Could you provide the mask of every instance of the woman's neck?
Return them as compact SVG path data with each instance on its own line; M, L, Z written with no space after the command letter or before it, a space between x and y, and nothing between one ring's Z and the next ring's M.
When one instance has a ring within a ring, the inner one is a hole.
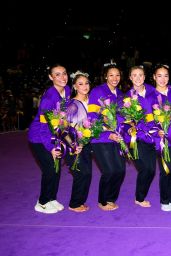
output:
M76 99L82 102L87 102L88 100L88 95L77 95L73 98Z
M144 84L140 86L136 87L135 85L134 88L135 89L137 93L139 93L143 92L145 88Z
M116 93L116 87L112 86L108 84L107 84L109 88L112 93Z
M156 89L158 92L163 93L167 92L168 88L168 86L163 87L159 86L157 86Z
M62 97L66 96L65 95L65 88L64 87L60 87L56 85L54 85L54 86L58 92L61 96Z

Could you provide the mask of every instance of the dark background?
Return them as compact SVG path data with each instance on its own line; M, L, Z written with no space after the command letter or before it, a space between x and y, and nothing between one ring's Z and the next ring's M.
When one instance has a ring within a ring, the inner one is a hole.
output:
M75 72L79 69L89 73L92 87L101 83L101 73L105 62L109 63L111 59L120 65L124 75L124 79L121 84L121 89L125 92L129 87L128 71L130 66L134 64L136 54L136 64L145 64L146 78L147 83L153 83L151 63L153 65L159 62L170 65L171 60L170 41L170 10L166 1L161 2L145 1L100 1L57 1L46 0L40 1L34 0L7 0L0 2L0 95L0 130L5 131L19 129L27 129L31 121L37 110L34 105L35 100L40 99L45 90L50 84L48 76L48 67L55 62L63 64L67 69L68 73ZM126 59L121 58L124 51L126 54ZM12 113L12 119L9 119L8 113ZM71 86L71 79L67 82Z
M0 60L1 70L13 67L19 64L23 65L40 67L41 70L55 62L61 62L70 70L83 69L86 71L93 70L96 65L111 61L112 57L116 62L120 62L120 58L123 51L129 56L133 54L136 49L139 53L139 64L145 61L155 63L160 62L170 64L171 57L170 44L170 11L166 2L157 3L152 1L137 1L132 4L130 0L125 3L121 1L103 1L103 3L91 1L71 1L68 3L64 1L46 1L42 2L38 1L14 1L8 0L1 5L0 26L1 41L0 42Z

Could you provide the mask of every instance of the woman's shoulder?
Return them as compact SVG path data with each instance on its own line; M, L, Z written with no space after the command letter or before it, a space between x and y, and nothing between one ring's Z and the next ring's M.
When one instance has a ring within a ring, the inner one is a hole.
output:
M71 99L68 101L68 106L75 105L77 105L77 101L73 98L69 98Z
M144 85L147 91L148 90L150 93L155 91L155 87L151 84L144 83Z
M97 94L95 93L99 94L97 93L104 91L105 85L106 84L102 84L98 85L96 87L92 88L91 92L89 93L92 94Z
M79 104L78 100L74 99L71 99L68 104L67 111L68 112L76 112L78 108L78 104Z
M65 91L69 93L70 94L71 93L71 89L69 85L66 85L65 87Z
M46 88L46 89L43 94L42 97L43 98L49 98L53 97L54 94L56 90L54 86L53 86Z

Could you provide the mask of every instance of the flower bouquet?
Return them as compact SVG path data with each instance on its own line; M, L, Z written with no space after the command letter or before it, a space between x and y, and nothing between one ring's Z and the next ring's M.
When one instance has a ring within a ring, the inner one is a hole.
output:
M100 134L103 130L103 124L101 120L96 120L98 119L92 120L91 121L88 117L87 119L84 119L81 125L75 125L74 130L72 127L72 133L71 137L73 138L74 136L75 140L75 145L79 145L83 147L87 144L89 143L92 138L99 138ZM75 170L79 171L78 167L79 159L79 154L77 154L74 162L71 168L71 170ZM71 152L71 154L74 154L74 152Z
M63 141L64 136L65 138L67 131L67 127L68 129L69 125L67 121L65 109L65 103L66 103L63 99L60 103L58 102L55 109L46 111L44 111L44 115L46 120L53 135L51 138L51 142L55 145L56 150L62 151L62 156L61 154L60 158L65 156L66 150L66 146L64 142ZM59 158L55 158L54 161L56 172L58 172L59 168Z
M117 134L120 138L119 143L121 147L121 151L123 155L125 155L128 159L132 159L132 155L130 153L128 148L121 135L117 130L116 132L117 124L117 104L112 103L111 104L110 99L106 99L100 98L99 102L101 106L101 113L103 117L104 127L105 130L111 131Z
M168 146L168 138L167 140L168 129L170 125L171 121L171 105L167 100L163 105L161 104L155 104L151 107L153 107L153 111L154 119L156 123L156 124L160 125L161 128L164 132L165 133L164 138L162 138L160 143L161 147L161 151L163 155L163 160L167 162L170 162L170 158Z
M130 146L133 150L134 159L138 159L138 151L136 137L137 139L136 133L137 135L137 129L136 127L139 121L141 120L145 120L144 110L142 108L138 100L138 96L136 95L131 96L133 97L125 97L123 100L123 105L119 110L119 111L124 118L127 119L123 122L130 125L131 127L129 131L130 131L131 139Z

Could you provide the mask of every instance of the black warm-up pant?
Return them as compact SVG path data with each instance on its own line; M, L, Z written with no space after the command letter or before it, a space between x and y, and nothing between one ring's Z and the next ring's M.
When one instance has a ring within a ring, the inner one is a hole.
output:
M136 188L135 197L137 201L142 202L144 201L147 195L151 184L155 175L156 167L156 152L155 148L153 144L149 144L141 141L137 141L138 151L139 158L135 160L134 159L134 163L138 173L137 175L136 184Z
M120 145L115 143L93 143L92 146L93 151L95 158L95 159L100 170L101 174L99 185L99 189L98 202L102 204L104 206L109 202L115 202L117 199L119 195L120 189L123 182L125 176L126 166L126 162L124 157L120 155Z
M49 151L47 151L43 144L37 143L30 143L30 146L34 156L41 170L41 189L39 199L40 204L44 204L52 200L56 200L56 196L58 191L60 177L61 169L61 161L59 158L59 170L57 173L54 165L54 161L52 155Z
M71 195L69 206L72 208L76 208L82 205L86 202L88 195L92 177L92 149L90 144L86 144L83 148L80 154L79 154L77 167L73 170L71 170L71 168L74 162L76 155L73 156L68 153L66 157L66 161L71 171L71 173L73 177L73 181Z
M158 159L158 160L160 172L159 180L160 196L160 203L163 204L167 204L171 203L171 160L170 162L166 162L166 167L165 165L163 166L162 160L160 156ZM164 168L164 167L169 169L169 173L167 174ZM169 151L170 157L171 159L171 147L169 147Z

